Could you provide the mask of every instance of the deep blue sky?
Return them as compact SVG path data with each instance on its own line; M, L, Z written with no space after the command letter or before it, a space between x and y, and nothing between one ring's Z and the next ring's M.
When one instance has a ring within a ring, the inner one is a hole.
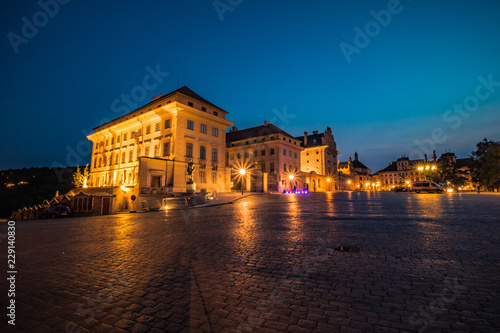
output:
M0 106L3 122L0 169L88 163L90 155L84 152L85 133L103 121L120 115L111 107L114 100L142 85L148 66L169 73L156 88L149 90L140 104L145 104L153 96L186 85L205 98L230 112L229 117L240 128L255 126L269 120L295 136L331 126L340 151L339 160L344 161L357 150L362 161L375 172L402 155L419 154L418 141L431 140L434 130L437 154L450 150L465 158L484 137L496 140L500 139L500 1L447 1L401 0L385 27L369 23L375 19L369 12L387 9L392 1L266 1L232 0L231 11L224 11L222 21L211 1L73 1L59 6L58 13L44 22L38 2L8 0L0 5L2 43ZM347 62L340 46L342 42L355 46L355 26L364 31L367 25L373 29L368 45L361 45ZM38 32L17 45L17 54L9 38L14 35L23 36L24 17L31 23L34 15L40 21ZM466 114L446 112L466 100L475 110ZM499 83L479 88L480 100L475 97L479 76Z

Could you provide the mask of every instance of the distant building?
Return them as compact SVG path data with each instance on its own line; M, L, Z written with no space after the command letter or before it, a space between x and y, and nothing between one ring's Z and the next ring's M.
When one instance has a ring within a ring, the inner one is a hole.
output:
M308 173L314 172L319 175L330 177L334 177L337 173L337 157L338 153L336 143L330 127L329 127L322 133L317 133L319 132L314 130L312 134L308 135L308 132L304 132L304 136L296 137L296 139L301 141L301 145L305 148L301 153L301 171Z
M194 180L198 188L214 189L221 192L230 190L230 171L226 168L225 151L226 129L234 123L226 119L228 112L218 107L185 86L165 95L161 94L153 97L151 102L115 119L96 127L88 137L93 143L92 159L90 170L90 180L86 193L92 188L98 188L101 193L105 187L114 195L111 205L113 212L129 209L131 194L137 195L138 202L151 200L169 193L186 191L187 164L191 162L195 165Z
M371 170L367 167L361 162L359 160L357 151L354 153L355 158L353 162L350 156L348 162L339 162L338 168L339 176L339 183L340 189L359 190L374 190L376 189L373 177L371 175Z
M449 180L446 178L455 178L455 182L457 182L459 187L468 190L473 190L476 186L472 180L471 168L474 161L472 157L466 158L456 158L455 154L451 152L446 152L441 155L437 161L438 163L438 171L440 178L440 180L444 181Z
M397 159L397 161L393 162L383 169L378 171L375 175L376 181L380 183L380 190L390 190L397 186L403 186L408 185L408 182L417 181L422 181L426 180L426 176L417 170L416 166L420 164L424 164L426 160L411 160L407 157L401 157Z
M301 188L303 184L300 174L300 155L302 150L301 141L266 120L263 125L240 130L234 127L226 134L228 167L232 170L232 183L234 189L241 189L242 180L244 190L261 192L276 191L280 192L286 189ZM242 168L246 171L244 177L239 172ZM289 179L292 174L294 179Z

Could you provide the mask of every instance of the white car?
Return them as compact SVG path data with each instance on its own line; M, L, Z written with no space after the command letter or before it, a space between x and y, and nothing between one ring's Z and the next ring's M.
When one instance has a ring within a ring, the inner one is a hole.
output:
M412 182L411 191L416 193L425 192L432 193L430 192L438 193L442 193L444 190L441 186L434 182L430 181L414 181L416 182Z

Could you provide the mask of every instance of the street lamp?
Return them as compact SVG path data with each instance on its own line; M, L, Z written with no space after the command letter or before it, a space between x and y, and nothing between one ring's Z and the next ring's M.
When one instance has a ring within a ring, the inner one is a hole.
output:
M244 176L246 172L246 170L242 168L242 169L239 170L239 172L241 176L241 187L242 195L244 194L243 185Z
M331 191L331 189L330 185L331 179L329 178L327 178L327 180L329 187L329 191Z
M289 174L288 179L289 177L290 187L290 191L292 191L292 182L294 178L294 175L293 174Z

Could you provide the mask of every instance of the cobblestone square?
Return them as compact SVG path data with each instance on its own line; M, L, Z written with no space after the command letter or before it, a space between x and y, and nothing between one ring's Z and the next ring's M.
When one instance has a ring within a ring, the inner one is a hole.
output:
M183 210L21 222L16 224L16 327L7 324L6 301L2 301L1 332L334 332L500 332L500 196L493 194L424 194L381 192L338 192L301 195L268 194L246 197L232 204ZM1 238L1 260L5 273L7 260L6 238ZM8 286L5 277L1 283L2 300L6 300ZM8 226L2 223L0 232L5 234Z

